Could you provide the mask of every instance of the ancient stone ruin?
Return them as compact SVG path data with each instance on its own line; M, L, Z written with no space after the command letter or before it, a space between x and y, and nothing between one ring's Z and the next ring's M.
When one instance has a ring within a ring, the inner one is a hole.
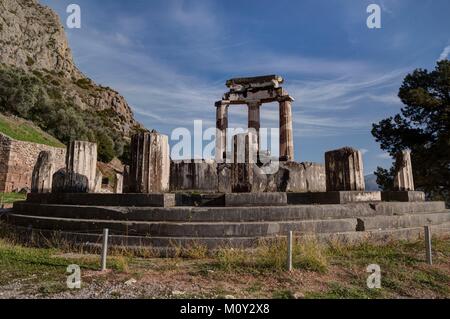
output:
M33 171L32 177L31 192L36 193L50 193L52 190L53 175L55 172L55 162L54 157L52 152L46 151L42 151L39 155L38 159Z
M332 151L326 152L325 157L325 164L327 173L326 184L326 188L328 192L337 191L364 191L365 189L364 173L362 156L361 152L350 147L346 147L341 149Z
M423 225L431 226L435 235L448 234L450 229L450 213L443 202L426 202L424 192L414 191L410 152L404 152L397 157L395 190L390 192L367 192L365 188L362 152L350 147L325 152L324 163L295 163L292 123L292 98L282 88L283 78L276 76L231 79L227 83L229 90L217 104L217 144L215 160L195 160L171 161L167 136L154 132L142 132L131 137L131 165L124 167L123 175L117 172L114 194L98 194L102 177L96 169L97 145L85 142L74 142L68 147L66 169L59 169L57 165L52 166L50 153L42 153L35 165L33 177L33 192L26 201L16 203L13 210L4 217L8 223L22 229L39 229L43 239L52 236L54 231L68 241L94 246L100 241L103 229L108 228L113 235L110 240L112 245L142 248L146 246L163 256L168 256L182 248L203 245L209 249L224 247L253 248L262 240L273 239L293 231L298 236L314 236L320 239L341 241L346 243L370 240L381 241L388 239L416 239L423 235ZM260 108L262 104L275 101L280 104L280 154L273 158L260 148ZM247 104L249 113L248 132L227 137L229 106ZM229 138L234 142L230 153L226 148ZM53 193L47 193L51 183ZM56 172L52 175L53 166Z
M395 169L394 186L395 191L415 191L413 176L411 160L411 152L408 150L399 153L396 157Z
M128 179L128 192L145 194L150 193L161 193L169 191L170 173L170 158L168 136L162 135L156 132L143 132L133 136L131 146L131 162L130 171Z
M292 103L294 100L280 85L285 81L279 76L273 75L249 78L238 78L227 81L226 85L230 90L226 93L221 101L216 102L217 114L216 160L218 162L224 162L227 156L226 153L228 120L228 108L233 105L247 105L248 109L248 128L253 130L259 135L261 125L260 116L260 109L263 103L279 102L280 112L280 161L289 161L294 160L294 147L292 123Z

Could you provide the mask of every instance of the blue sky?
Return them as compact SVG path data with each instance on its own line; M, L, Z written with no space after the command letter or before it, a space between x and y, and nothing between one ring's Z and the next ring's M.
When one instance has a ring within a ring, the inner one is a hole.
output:
M346 146L352 146L364 150L366 174L371 174L379 166L389 167L392 161L381 151L371 135L371 124L399 112L402 105L396 95L405 75L417 67L432 69L439 58L445 58L450 50L450 4L449 0L419 1L398 0L344 1L333 0L279 1L230 1L136 0L130 1L108 0L41 0L60 14L62 21L67 18L66 7L71 3L80 4L82 12L82 29L66 29L76 63L85 74L100 84L112 87L124 95L133 108L136 118L147 127L169 135L175 127L193 128L193 120L202 119L207 127L216 125L214 103L226 92L225 81L232 77L278 74L285 78L284 86L294 98L294 127L296 160L323 162L324 151ZM366 8L371 2L382 6L382 29L368 29ZM278 127L278 110L276 104L263 105L261 116L263 127ZM245 106L235 106L230 111L230 126L246 125L247 115Z

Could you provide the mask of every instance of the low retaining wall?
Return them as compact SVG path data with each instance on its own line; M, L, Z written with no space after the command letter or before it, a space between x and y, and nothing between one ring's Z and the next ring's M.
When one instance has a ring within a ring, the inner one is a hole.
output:
M36 165L39 155L43 151L49 151L54 154L55 166L56 170L65 167L65 158L66 150L63 148L58 148L40 144L15 140L5 135L0 134L0 192L8 192L19 191L24 188L31 188L32 177L34 166Z

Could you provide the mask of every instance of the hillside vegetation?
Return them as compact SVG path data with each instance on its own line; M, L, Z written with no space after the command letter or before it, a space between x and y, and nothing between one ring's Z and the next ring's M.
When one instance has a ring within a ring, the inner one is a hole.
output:
M0 113L17 116L33 122L40 128L65 144L74 139L85 140L98 143L99 149L99 159L107 163L115 156L120 157L134 132L143 128L134 118L133 112L123 96L114 90L97 84L83 74L75 64L61 19L51 8L40 4L38 0L0 0Z
M103 88L91 84L89 80L71 82L58 74L48 71L37 71L29 72L10 66L0 64L0 112L4 114L11 114L33 122L37 126L63 143L66 144L75 139L99 143L99 159L107 163L115 156L120 157L127 142L126 136L116 128L116 124L124 121L120 113L115 112L111 109L100 111L93 109L83 109L76 100L65 93L69 87L84 95L92 95ZM12 130L10 125L4 124L5 129L15 138L28 140L33 139L41 139L42 134L37 134L28 128L23 128L19 130Z
M0 114L0 132L16 140L41 144L47 145L55 147L65 147L64 144L52 136L46 133L37 127L32 123L16 117L8 117L4 115Z

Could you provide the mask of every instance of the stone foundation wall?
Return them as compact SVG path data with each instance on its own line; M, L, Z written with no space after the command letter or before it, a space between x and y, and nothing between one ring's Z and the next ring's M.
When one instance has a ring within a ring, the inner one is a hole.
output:
M28 142L18 141L2 134L0 134L0 192L11 192L25 188L31 189L32 176L34 167L36 165L39 155L43 151L51 151L54 155L56 169L65 168L65 158L66 150L62 148L57 148L45 145Z
M261 174L261 170L255 165L254 170L253 188L255 192L326 192L326 187L325 166L317 163L280 162L280 169L274 174L269 175ZM172 192L183 191L193 191L207 193L231 193L231 164L218 164L214 161L186 161L171 161L170 184L170 188Z

